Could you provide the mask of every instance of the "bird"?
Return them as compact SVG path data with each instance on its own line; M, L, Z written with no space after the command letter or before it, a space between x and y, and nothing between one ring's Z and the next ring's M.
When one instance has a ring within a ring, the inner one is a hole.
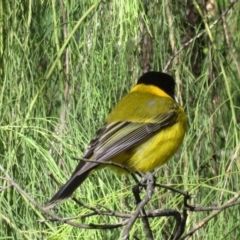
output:
M107 117L105 123L96 133L95 137L92 139L75 170L72 174L70 178L50 200L45 206L52 207L57 203L70 197L77 188L96 170L107 167L112 169L119 173L126 173L126 168L131 172L137 172L146 173L150 172L166 163L176 152L182 143L186 132L187 124L187 118L183 108L176 100L175 93L175 82L173 78L166 73L155 71L150 71L142 74L134 87L120 100ZM116 164L116 165L106 164L107 162ZM117 164L123 166L123 168L116 166Z

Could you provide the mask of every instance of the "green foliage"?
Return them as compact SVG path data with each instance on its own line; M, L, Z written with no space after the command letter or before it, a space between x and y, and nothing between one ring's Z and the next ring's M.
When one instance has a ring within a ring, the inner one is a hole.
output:
M116 103L134 84L143 71L142 38L148 36L151 69L163 70L170 57L187 42L200 32L206 30L205 34L188 45L173 61L168 72L176 78L179 98L188 114L189 128L183 146L173 159L158 171L158 181L188 191L195 196L190 202L197 206L219 206L227 202L239 190L240 146L239 136L240 120L240 63L240 19L239 14L240 6L238 2L212 29L210 26L228 6L229 2L224 0L214 2L214 11L207 11L195 1L190 5L185 1L172 1L173 5L168 6L165 1L101 1L65 1L61 8L61 1L18 1L0 1L0 74L1 78L0 95L0 146L1 164L8 173L30 196L43 205L69 177L77 163L71 157L80 157L96 131L103 123L109 111ZM38 221L48 218L5 180L2 173L0 199L0 239L120 239L122 229L104 230L89 230L76 228L57 222L44 222ZM131 189L133 182L130 177L119 176L105 169L95 173L76 191L75 196L91 206L103 205L112 210L130 213L135 207ZM238 205L224 211L209 222L194 235L191 239L239 239L240 214ZM151 209L166 209L170 208L182 210L182 197L162 189L157 189L153 199L147 206ZM150 221L153 232L156 239L167 239L173 229L173 219L155 218ZM90 211L79 206L70 200L55 207L61 217L68 217L86 214ZM185 234L205 218L210 212L189 213ZM79 221L88 224L115 224L119 218L94 216ZM131 232L132 237L145 238L141 222L137 221ZM186 15L190 8L192 16Z

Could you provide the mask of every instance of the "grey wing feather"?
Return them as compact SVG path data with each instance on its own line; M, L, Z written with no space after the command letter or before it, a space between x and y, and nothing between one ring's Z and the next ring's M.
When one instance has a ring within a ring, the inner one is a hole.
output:
M167 113L159 114L155 119L153 123L140 123L124 121L125 122L116 122L109 124L105 125L97 132L96 136L90 143L82 159L89 159L96 161L100 163L106 161L120 153L129 149L133 147L152 136L156 132L164 128L174 124L178 109L174 108ZM94 168L99 164L95 162L94 163L81 161L74 172L73 175L77 174L78 176L84 172Z

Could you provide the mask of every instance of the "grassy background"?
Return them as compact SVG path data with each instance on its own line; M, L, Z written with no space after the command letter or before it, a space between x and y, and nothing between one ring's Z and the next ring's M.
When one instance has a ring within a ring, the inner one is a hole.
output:
M101 126L110 110L116 103L134 84L145 69L163 70L171 56L187 42L200 32L206 30L206 34L190 43L173 61L167 71L177 80L179 98L188 114L189 128L183 146L173 159L158 171L158 182L172 185L180 189L188 191L195 196L190 203L199 206L223 205L239 190L239 165L240 80L240 4L236 3L223 20L219 22L211 29L208 28L230 4L226 0L212 1L204 4L200 1L175 1L173 6L167 1L139 1L135 0L103 1L98 6L98 1L67 1L61 6L62 1L0 1L0 74L1 78L0 105L1 109L0 124L0 143L1 165L18 184L39 203L44 204L60 186L53 181L53 176L61 185L67 180L77 163L71 157L80 157L97 129ZM1 173L0 184L2 188L0 194L0 239L120 239L122 229L106 230L91 230L79 229L56 222L39 222L47 217L9 184ZM131 191L133 181L125 176L118 176L107 170L101 170L90 177L74 195L91 206L101 204L113 210L130 213L134 207ZM193 235L191 239L240 239L240 214L239 205L224 211ZM161 208L182 209L182 197L158 188L149 206L150 209ZM151 226L156 239L167 239L173 228L173 219L156 218L151 220ZM89 211L69 200L57 206L54 211L63 217L67 217L85 214ZM189 213L185 234L191 230L197 223L210 214L209 212ZM81 220L85 223L116 223L117 218L95 216ZM145 238L141 223L138 220L131 231L132 237ZM208 6L214 7L207 11Z

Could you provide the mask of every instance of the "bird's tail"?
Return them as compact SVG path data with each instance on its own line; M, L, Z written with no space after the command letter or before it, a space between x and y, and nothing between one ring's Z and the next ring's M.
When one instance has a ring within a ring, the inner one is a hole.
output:
M93 169L89 169L89 170L84 172L80 174L73 174L71 178L67 181L67 183L62 186L60 190L56 193L46 205L47 208L49 208L53 207L56 203L61 201L71 196L74 191L81 185L88 176L92 170Z

